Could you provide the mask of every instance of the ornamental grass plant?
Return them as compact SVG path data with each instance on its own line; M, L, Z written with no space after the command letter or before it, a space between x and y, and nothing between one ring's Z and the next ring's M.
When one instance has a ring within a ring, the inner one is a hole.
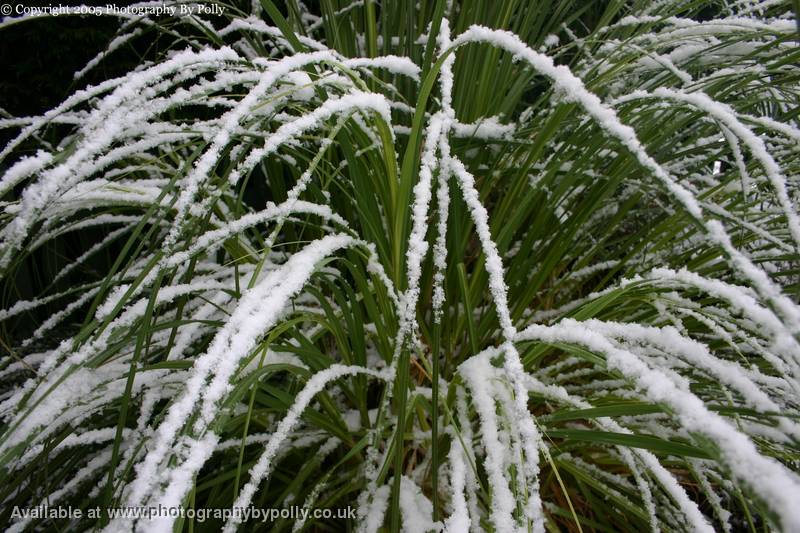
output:
M428 532L800 531L800 42L798 2L791 0L419 0L228 1L220 3L166 2L194 14L109 13L120 25L109 45L75 75L75 92L41 116L0 118L10 141L0 150L0 503L0 521L10 531L391 531ZM155 42L131 72L95 84L82 81L88 73ZM305 509L307 517L258 521L243 509ZM80 508L82 517L53 518L21 513L39 506ZM355 515L314 518L310 510L346 508ZM181 513L118 514L119 509L182 509ZM3 19L0 28L29 23L28 15ZM202 510L229 510L225 515L200 520Z

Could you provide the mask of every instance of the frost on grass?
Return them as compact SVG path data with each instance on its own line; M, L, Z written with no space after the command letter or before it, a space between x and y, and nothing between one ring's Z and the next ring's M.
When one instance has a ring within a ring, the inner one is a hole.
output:
M15 505L240 507L357 506L359 531L541 531L598 524L604 530L800 530L798 459L800 391L800 310L798 306L800 134L796 80L800 54L788 1L726 1L712 16L682 2L618 5L602 27L550 21L537 34L527 22L507 32L453 1L415 30L383 28L379 12L394 6L357 1L315 14L301 1L275 28L258 1L223 19L126 19L110 45L75 74L78 80L153 30L181 36L175 49L127 74L78 91L42 116L1 119L12 140L0 151L0 266L4 282L0 457L4 519ZM83 529L164 531L189 525L167 515L80 523ZM43 526L30 517L11 521L14 532ZM251 527L234 514L224 530ZM314 520L274 527L299 531Z

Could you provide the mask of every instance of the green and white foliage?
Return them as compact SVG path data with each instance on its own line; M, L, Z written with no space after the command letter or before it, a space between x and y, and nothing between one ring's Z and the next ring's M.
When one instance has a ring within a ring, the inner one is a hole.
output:
M800 216L800 52L796 2L776 0L418 1L328 0L275 2L222 2L223 16L121 16L118 36L75 79L150 38L161 50L126 75L82 88L43 116L1 119L12 140L1 152L0 273L4 287L0 462L0 515L12 531L43 529L130 531L254 530L557 531L800 531ZM173 515L48 520L17 516L13 509L43 505L79 508L357 508L357 519L244 522L242 514L205 522Z

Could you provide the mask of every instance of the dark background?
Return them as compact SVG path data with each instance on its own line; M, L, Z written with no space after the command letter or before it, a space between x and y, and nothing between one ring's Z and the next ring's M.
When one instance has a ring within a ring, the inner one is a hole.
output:
M74 74L106 47L120 26L120 19L112 16L96 16L60 15L29 19L0 29L0 112L2 117L19 117L40 115L60 103L76 90L120 75L132 69L147 53L147 41L153 41L152 33L139 41L116 51L109 61L103 61L78 81L74 81ZM0 291L1 308L18 299L30 298L38 294L45 280L52 279L52 272L64 265L59 262L54 263L46 258L53 257L53 249L35 251L16 271L12 281ZM65 260L75 257L103 235L103 229L91 228L89 232L77 232L58 245L55 254ZM51 309L43 309L39 312L26 314L1 326L0 338L13 341L17 337L25 337ZM78 5L82 4L100 6L113 3L118 6L129 5L136 2L110 0L77 2L66 0L16 2L12 0L0 0L13 6ZM34 151L39 145L32 139L20 147L14 156L0 164L0 173L22 154ZM0 129L0 146L4 146L19 132L18 128ZM105 259L101 255L97 268L103 268ZM51 132L45 133L52 142Z
M73 81L73 74L104 48L114 36L119 25L117 17L60 15L24 21L0 29L0 108L12 116L38 115L59 103L75 90L88 84L97 83L126 71L135 64L139 56L132 48L118 51L117 61L102 62L83 79L78 82ZM128 1L95 1L73 2L68 0L34 1L17 2L13 0L2 0L14 6L21 4L27 6L60 5L105 5L111 3L121 6L135 3Z

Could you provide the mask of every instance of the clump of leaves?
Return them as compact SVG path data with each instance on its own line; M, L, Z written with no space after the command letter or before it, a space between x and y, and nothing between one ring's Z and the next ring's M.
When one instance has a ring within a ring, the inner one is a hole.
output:
M2 516L15 532L27 528L184 530L316 529L491 531L799 530L800 350L798 178L800 167L797 25L792 3L779 1L537 2L512 1L422 2L415 11L400 2L264 2L222 4L224 15L126 18L111 46L77 74L78 78L132 44L152 38L172 45L127 74L83 89L40 117L2 120L17 136L2 150L0 264L4 288L0 463ZM202 521L187 511L287 507L310 509L357 507L357 515L258 523L239 511ZM39 505L184 511L75 520L20 516L19 509Z

